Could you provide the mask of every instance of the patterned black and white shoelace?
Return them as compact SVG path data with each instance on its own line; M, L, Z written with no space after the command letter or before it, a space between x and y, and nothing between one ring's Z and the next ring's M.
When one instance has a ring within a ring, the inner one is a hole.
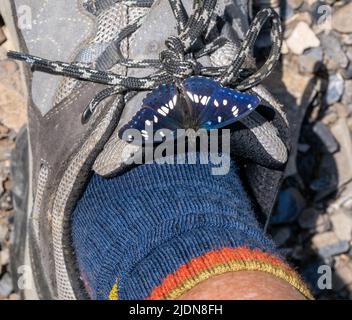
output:
M237 53L230 64L224 67L211 67L203 65L197 60L203 56L211 54L230 41L220 36L199 50L195 50L195 43L201 36L205 37L214 11L217 0L194 0L192 13L188 16L181 0L169 0L170 5L177 22L177 36L171 36L165 41L166 49L161 52L158 59L149 59L137 61L124 57L121 51L121 42L138 29L142 22L142 18L121 30L114 40L114 46L110 46L107 50L114 48L117 59L116 63L131 68L155 68L155 72L148 76L140 78L120 75L110 72L83 67L77 64L49 60L28 54L10 51L7 57L26 62L35 70L53 74L66 76L82 80L104 84L110 86L97 94L86 108L82 115L82 123L87 122L100 102L112 95L151 90L164 83L175 81L180 81L192 75L201 75L211 77L223 85L228 86L240 91L247 90L264 80L272 71L280 56L282 40L282 31L280 19L277 13L269 8L263 9L255 16ZM271 32L272 46L268 57L262 67L254 71L242 68L248 57L252 55L255 42L262 28L269 19L271 23ZM153 4L153 0L132 0L128 3L142 7L149 7ZM122 0L108 0L113 2L117 2Z

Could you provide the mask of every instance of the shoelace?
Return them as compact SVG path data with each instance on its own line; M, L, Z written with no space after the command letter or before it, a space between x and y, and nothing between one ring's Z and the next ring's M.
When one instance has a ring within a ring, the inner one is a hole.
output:
M103 54L110 54L113 49L118 63L129 68L155 68L156 72L148 76L139 78L119 75L111 72L82 67L76 63L68 63L49 60L23 53L10 51L8 57L28 63L35 70L53 74L66 76L82 80L109 85L109 87L98 93L88 105L82 115L82 123L88 122L100 102L110 96L130 92L125 102L138 91L152 90L163 83L178 82L192 75L200 75L212 77L224 86L229 85L239 91L247 90L264 80L272 71L280 56L282 40L282 30L279 16L274 10L269 8L263 9L255 16L237 53L230 64L224 67L210 67L202 65L198 60L200 57L211 54L230 41L220 36L196 52L195 44L207 31L212 18L217 0L194 0L191 16L188 17L181 0L169 0L171 8L176 19L178 36L171 36L165 41L166 49L161 52L158 59L148 59L137 61L124 57L121 51L121 42L129 36L139 28L144 19L140 19L121 30L114 40L113 44L109 46ZM255 71L242 68L247 58L251 55L257 38L264 25L270 18L271 22L271 32L272 46L268 57L262 67ZM144 7L149 7L153 4L153 0L130 0L128 4ZM113 3L123 0L108 0Z

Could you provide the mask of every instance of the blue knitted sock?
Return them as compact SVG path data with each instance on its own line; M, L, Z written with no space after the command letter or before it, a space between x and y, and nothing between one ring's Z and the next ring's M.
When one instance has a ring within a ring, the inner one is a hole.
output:
M236 171L236 165L232 160L229 174L217 176L211 175L211 165L199 164L195 165L147 164L136 167L122 175L107 180L95 174L77 205L72 217L72 237L79 268L86 287L93 299L173 299L178 297L201 281L215 275L230 271L247 270L259 270L269 272L287 281L308 297L309 292L294 271L281 261L272 242L258 225L248 197L245 192Z

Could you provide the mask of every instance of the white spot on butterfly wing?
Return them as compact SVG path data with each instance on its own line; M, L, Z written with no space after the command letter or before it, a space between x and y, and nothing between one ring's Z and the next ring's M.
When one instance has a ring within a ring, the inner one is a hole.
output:
M233 106L231 110L231 111L236 118L238 116L239 110L237 106Z
M200 102L201 102L202 105L206 105L208 100L208 97L207 96L203 96Z
M174 107L172 101L170 100L167 104L168 107L171 111Z
M176 105L177 99L177 95L174 95L173 99L172 100L174 107Z
M222 120L222 117L220 116L218 116L218 122L219 124Z
M154 115L154 120L153 118L154 123L158 123L158 117Z
M150 120L146 120L145 123L148 127L149 126L151 125L151 121Z
M194 101L194 100L193 96L191 92L188 91L186 92L189 98L193 101Z
M215 99L214 102L214 104L217 108L219 106L219 102Z
M226 106L228 102L225 98L223 101L223 105Z
M199 96L196 94L194 94L194 101L195 103L199 103Z
M169 108L165 106L163 106L161 107L162 111L164 111L167 115L169 112Z

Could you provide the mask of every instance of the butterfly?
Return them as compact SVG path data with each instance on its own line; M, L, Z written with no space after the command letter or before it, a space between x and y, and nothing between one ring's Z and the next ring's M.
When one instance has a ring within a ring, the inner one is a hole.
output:
M127 133L129 129L133 129L138 130L145 141L151 140L151 132L156 135L161 139L168 139L166 132L171 133L173 140L177 135L177 130L191 128L195 130L202 129L210 130L222 128L231 124L245 117L253 111L260 104L260 99L256 96L251 94L239 92L221 85L217 82L211 79L200 76L194 76L186 79L177 86L175 83L163 84L151 91L143 100L141 109L136 113L128 123L121 127L118 134L120 138L130 142L135 138ZM147 129L152 127L152 131Z

